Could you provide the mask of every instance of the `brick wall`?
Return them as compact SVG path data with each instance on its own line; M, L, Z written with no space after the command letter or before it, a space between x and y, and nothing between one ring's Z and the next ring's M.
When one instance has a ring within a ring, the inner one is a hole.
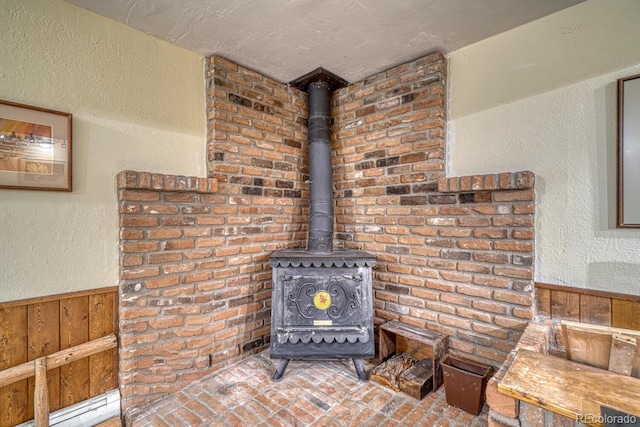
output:
M120 385L123 409L139 408L179 389L201 377L260 349L267 343L270 330L270 272L268 268L268 254L277 243L260 238L251 227L261 227L237 222L240 216L228 215L229 199L214 189L218 185L214 179L171 176L123 171L119 177L121 257L120 288Z
M208 103L207 108L209 129L208 136L208 176L217 179L220 193L226 195L230 206L226 214L230 216L242 216L237 225L255 226L254 234L265 233L270 241L273 234L281 246L293 247L301 246L306 237L306 217L308 213L308 186L304 181L308 179L307 130L307 94L279 83L219 57L212 57L207 60Z
M269 254L278 248L304 246L308 208L306 136L306 94L220 58L207 59L206 79L208 87L208 179L125 171L118 175L121 244L120 295L121 370L120 381L124 409L140 407L175 391L204 375L262 349L269 341L270 323L271 272L268 264Z
M126 171L118 175L121 239L120 297L121 366L120 381L124 410L145 405L220 367L267 347L269 341L271 278L268 256L278 248L305 248L309 204L306 129L307 95L219 57L207 59L208 178L182 177ZM393 319L449 334L451 350L497 365L505 359L532 315L534 198L532 173L524 172L468 177L444 178L446 73L444 56L437 53L397 67L334 92L332 99L332 135L336 213L336 246L366 250L376 255L374 304L376 324Z
M215 235L212 228L222 220L210 204L218 197L215 193L217 185L214 179L172 176L126 171L118 174L118 188L120 223L120 363L119 381L123 408L143 404L180 388L224 359L225 353L231 356L225 329L227 319L240 316L235 300L242 298L240 291L233 295L222 290L225 283L224 263L215 259L214 255L224 238ZM257 307L252 307L254 317Z
M376 75L338 91L333 100L334 183L336 188L336 232L345 247L363 249L374 253L379 261L374 273L375 324L395 319L450 335L450 347L455 351L495 365L502 363L532 316L534 213L533 174L528 172L466 177L444 178L446 65L443 55L436 53Z

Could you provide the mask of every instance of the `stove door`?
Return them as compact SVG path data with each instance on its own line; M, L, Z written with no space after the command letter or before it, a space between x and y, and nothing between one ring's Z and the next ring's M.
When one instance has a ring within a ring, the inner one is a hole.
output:
M366 306L369 302L368 293L362 289L365 285L362 274L358 268L307 268L303 270L286 271L281 277L282 294L281 319L276 320L277 325L276 330L278 342L305 343L312 342L367 342L370 337L368 323L365 316L372 310Z

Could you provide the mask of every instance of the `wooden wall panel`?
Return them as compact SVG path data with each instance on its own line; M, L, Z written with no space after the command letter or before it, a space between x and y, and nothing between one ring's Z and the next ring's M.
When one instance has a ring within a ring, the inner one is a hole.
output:
M20 364L27 361L27 330L25 326L27 322L27 306L5 308L0 310L0 370ZM28 410L29 406L26 397L28 393L28 382L26 379L0 388L0 426L12 426L28 419Z
M612 311L610 298L585 294L579 295L580 301L580 308L579 321L585 323L590 323L605 326L611 326L611 317Z
M536 303L537 313L542 316L551 317L551 290L542 288L536 288L535 297L536 295Z
M28 338L28 360L34 360L40 357L51 354L60 350L60 338L59 334L60 324L59 320L60 312L60 305L58 301L47 301L45 302L28 305L28 318L27 322ZM49 400L50 410L54 411L61 408L60 403L60 368L47 371L47 378L49 393ZM33 377L28 379L29 385L29 418L33 418L34 414L34 404L33 400L35 384L35 378Z
M640 330L640 296L583 289L564 286L536 283L536 311L538 315L558 320L569 320L606 326L610 326L627 329Z
M113 333L117 333L118 299L117 286L95 290L0 303L0 370L7 368ZM47 372L47 378L51 412L98 395L117 387L117 348ZM33 403L35 378L28 379L0 388L0 427L13 426L32 419L34 415Z
M117 318L114 314L118 304L117 294L101 294L89 296L89 340L92 340L103 337L113 332L117 333ZM118 362L116 349L112 349L89 357L90 371L90 394L93 396L101 394L108 390L117 387L117 370Z
M630 301L614 298L612 301L612 326L627 329L640 330L640 302Z
M551 295L551 317L555 319L571 320L575 321L579 321L580 312L579 295L574 293L556 290Z
M89 324L88 320L89 308L88 306L89 296L80 296L80 297L65 299L60 301L60 329L61 349L72 347L89 341ZM61 372L60 397L63 406L67 406L77 402L85 400L90 397L89 388L89 357L66 365L60 368Z

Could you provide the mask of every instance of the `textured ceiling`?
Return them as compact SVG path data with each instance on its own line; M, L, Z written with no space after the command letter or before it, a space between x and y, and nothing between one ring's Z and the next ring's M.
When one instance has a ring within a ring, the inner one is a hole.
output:
M352 83L381 71L437 50L446 54L489 37L576 4L584 0L67 0L72 3L205 56L219 55L282 82L288 82L321 66Z

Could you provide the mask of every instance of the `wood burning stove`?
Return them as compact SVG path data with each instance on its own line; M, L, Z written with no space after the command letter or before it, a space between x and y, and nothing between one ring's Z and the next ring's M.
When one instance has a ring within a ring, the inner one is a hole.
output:
M339 251L325 256L299 251L276 251L269 260L273 268L273 287L271 341L270 353L272 358L280 358L281 362L273 378L279 381L290 359L315 359L352 358L359 378L366 379L362 359L375 357L372 309L371 268L375 263L375 257L360 251Z
M309 124L310 212L308 250L285 250L273 252L269 262L273 268L273 287L270 354L272 358L279 358L280 362L272 380L277 381L281 379L290 359L319 359L352 358L358 377L362 380L366 380L363 358L374 358L375 350L374 345L371 270L376 261L371 254L361 251L333 251L333 187L332 183L329 104L331 90L346 85L345 81L323 69L319 69L291 83L295 86L309 91Z

